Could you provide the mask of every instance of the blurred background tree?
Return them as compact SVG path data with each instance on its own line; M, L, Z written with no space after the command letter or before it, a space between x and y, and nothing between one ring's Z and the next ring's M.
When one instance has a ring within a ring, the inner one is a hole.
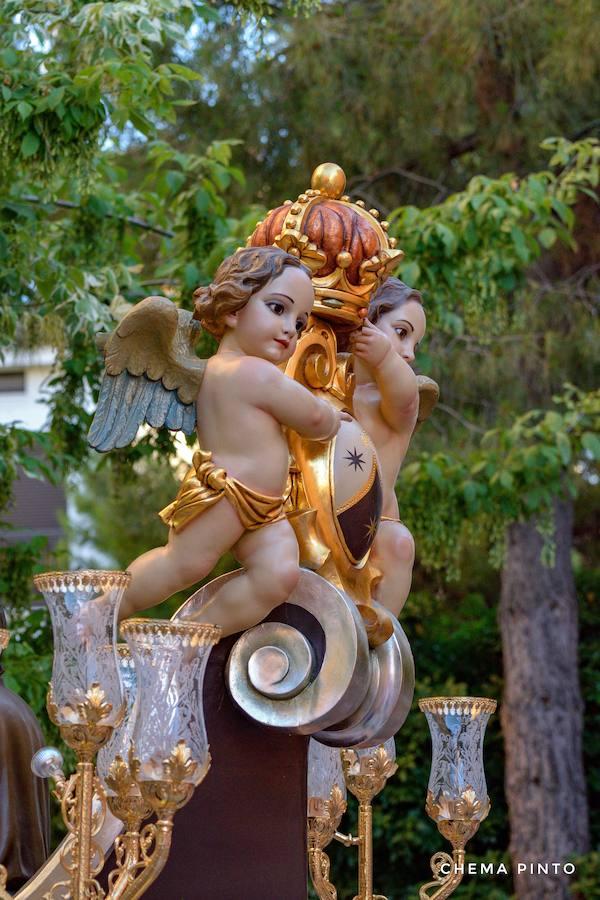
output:
M507 797L502 797L503 745L498 722L490 730L488 769L495 804L490 820L472 843L476 853L495 860L508 851L507 801L514 846L538 859L588 850L587 807L581 769L581 700L577 678L577 610L584 624L580 650L587 723L599 722L590 630L597 618L591 599L599 582L592 569L597 503L591 493L598 454L596 325L600 220L595 198L599 151L590 139L598 130L598 19L592 3L466 2L392 0L309 3L208 3L147 0L136 4L63 2L58 9L9 0L0 11L0 70L2 114L0 144L9 163L0 174L0 342L55 345L60 357L50 399L52 418L49 434L30 434L13 425L1 425L0 503L7 504L17 465L43 476L88 470L80 499L95 546L121 565L159 539L151 526L134 527L130 499L172 494L172 438L147 434L130 450L90 463L84 440L100 370L93 332L110 326L129 302L157 292L187 304L195 284L208 281L220 259L243 241L262 210L306 188L313 167L328 158L344 166L352 194L383 210L407 255L399 274L424 293L430 333L416 363L442 385L442 401L431 423L420 432L398 488L403 516L415 534L420 562L403 620L418 663L418 694L457 691L501 696L504 652L503 734L507 738ZM384 796L379 815L379 888L391 897L413 896L431 850L440 844L422 811L429 754L424 722L413 715L399 736L400 775ZM0 547L0 582L9 602L31 603L29 576L41 549ZM18 648L22 673L35 655L42 670L39 621L23 617ZM567 897L567 884L522 879L515 887L521 899ZM342 897L352 889L351 851L339 851L334 866ZM598 786L596 736L584 748L591 786ZM43 691L24 676L19 688L39 709ZM579 888L586 897L599 883L582 867ZM488 898L509 896L510 883L484 887ZM482 896L480 880L461 886L461 896ZM597 846L600 822L592 817L592 843ZM553 133L569 139L540 146Z

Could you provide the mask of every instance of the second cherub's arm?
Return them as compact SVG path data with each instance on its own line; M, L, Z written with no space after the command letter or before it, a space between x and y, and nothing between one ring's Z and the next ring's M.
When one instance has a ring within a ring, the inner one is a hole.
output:
M352 342L352 348L356 357L363 360L369 367L380 394L380 413L390 427L396 430L404 430L408 424L412 432L418 411L418 389L416 377L410 366L393 348L389 337L373 324L366 320L361 330L355 333Z

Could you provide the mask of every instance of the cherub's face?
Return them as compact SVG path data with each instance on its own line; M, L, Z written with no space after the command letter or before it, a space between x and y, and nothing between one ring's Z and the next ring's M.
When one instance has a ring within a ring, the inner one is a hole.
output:
M394 309L382 314L375 325L390 338L394 351L410 364L414 361L416 349L423 338L426 328L426 318L422 305L414 300L410 300Z
M293 355L299 336L306 326L314 301L314 290L308 274L299 268L286 266L281 273L253 295L245 306L236 313L226 317L226 325L234 331L233 337L238 347L247 355L259 357L277 364L285 362Z

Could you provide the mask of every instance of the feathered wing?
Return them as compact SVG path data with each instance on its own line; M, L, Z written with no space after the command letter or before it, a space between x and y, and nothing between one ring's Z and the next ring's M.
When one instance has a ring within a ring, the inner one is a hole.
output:
M145 422L154 427L192 434L196 423L195 400L201 384L206 362L195 355L194 348L199 336L199 325L188 311L182 310L164 297L149 297L134 306L108 338L102 341L106 364L96 411L88 437L89 445L101 452L124 447L133 441L140 426Z
M439 399L440 393L439 385L432 379L427 376L421 375L417 375L417 382L419 394L419 407L417 421L415 431L431 415Z

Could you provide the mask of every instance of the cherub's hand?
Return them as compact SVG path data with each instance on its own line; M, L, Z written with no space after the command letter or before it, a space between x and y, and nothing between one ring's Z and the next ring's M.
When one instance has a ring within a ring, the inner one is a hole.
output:
M357 357L364 360L367 364L374 368L378 368L392 349L392 345L389 337L366 318L360 330L353 332L350 338L350 345L352 350Z

